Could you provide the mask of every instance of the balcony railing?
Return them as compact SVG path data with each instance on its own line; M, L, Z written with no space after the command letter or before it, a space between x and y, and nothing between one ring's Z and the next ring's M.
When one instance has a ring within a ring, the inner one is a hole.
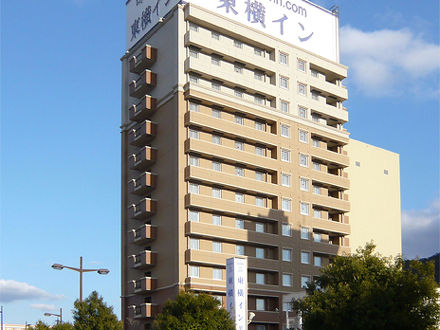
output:
M139 269L146 269L151 267L155 265L156 263L157 258L157 254L158 253L147 250L145 250L140 253L136 255L133 255L129 257L130 265L132 268Z
M130 243L141 244L147 243L148 241L156 239L157 235L157 227L149 225L143 225L143 226L135 230L131 230L129 233L129 241Z
M137 306L130 306L131 309L133 314L133 318L137 319L148 318L152 318L156 316L158 312L157 306L151 303L144 303Z
M156 99L148 95L145 95L138 104L134 105L134 104L128 109L129 115L129 119L132 121L141 121L146 119L149 118L156 109Z
M129 217L132 218L141 220L147 218L156 212L157 206L157 201L153 200L149 198L145 198L136 204L132 204L129 208Z
M157 149L146 146L141 149L135 154L130 155L129 158L129 166L131 169L140 170L145 170L155 162L157 158Z
M130 68L130 72L137 73L139 73L146 69L151 67L155 62L157 58L157 49L149 45L145 45L138 54L135 55L130 58L129 62Z
M147 94L156 86L157 82L157 75L151 71L147 69L142 72L137 80L133 80L130 84L129 86L129 90L130 96L137 98L141 98L141 97L146 95Z
M144 172L142 175L135 179L130 180L128 183L128 192L131 193L139 195L144 195L146 194L156 187L157 179L157 175L149 172Z
M146 120L135 126L128 134L128 140L130 144L136 146L140 147L145 145L155 137L157 130L157 125L147 120Z
M140 279L135 281L131 281L130 280L129 285L131 289L134 293L141 293L150 292L156 289L157 285L157 279L155 278L148 277L144 277Z

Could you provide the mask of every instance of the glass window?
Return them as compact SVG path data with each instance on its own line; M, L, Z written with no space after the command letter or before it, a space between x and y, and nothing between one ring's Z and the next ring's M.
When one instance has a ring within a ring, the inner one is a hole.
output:
M190 129L189 132L189 136L190 138L199 139L199 131L192 129Z
M283 248L282 251L282 260L284 261L286 261L290 262L291 260L291 256L292 252L291 249L287 249Z
M283 173L282 176L282 185L288 187L292 186L291 185L291 176L292 175L288 174Z
M244 120L243 116L237 115L235 115L234 118L234 122L237 124L242 125L244 124Z
M199 194L199 185L194 183L190 183L189 186L189 192L195 194Z
M302 83L298 83L298 94L306 96L307 92L306 91L306 85Z
M301 142L308 143L308 132L303 130L299 130L299 139Z
M258 248L257 246L256 251L256 258L263 259L265 258L265 252L264 248Z
M190 273L190 277L199 278L200 272L199 266L189 266Z
M264 183L265 179L265 173L256 171L255 173L256 175L256 180L259 181L263 181Z
M220 34L218 32L212 31L211 32L211 37L216 40L219 40L220 38Z
M220 215L212 215L212 224L214 225L221 226L222 223L222 219Z
M265 274L263 273L256 273L256 284L259 284L264 285L265 283Z
M289 78L282 76L280 76L280 87L286 89L290 88L289 87Z
M236 219L235 221L236 225L236 228L240 229L244 229L244 220L240 219Z
M254 95L254 102L258 104L263 104L264 102L264 97L260 95Z
M189 221L199 222L199 217L200 215L198 211L194 211L190 210L189 213Z
M213 272L212 276L213 280L222 280L222 269L217 268L213 268Z
M298 116L302 118L307 118L307 109L303 107L299 106L298 109Z
M199 250L199 239L190 238L190 249L197 250Z
M212 135L212 143L216 144L221 145L221 137L217 135Z
M221 118L221 111L220 109L212 108L212 116L216 118Z
M301 263L304 264L309 264L309 252L305 252L303 250L301 253Z
M308 240L309 238L309 228L305 227L301 227L301 239L305 239Z
M286 198L282 198L282 210L285 211L290 212L291 210L291 200Z
M313 162L313 169L319 171L321 171L321 165L319 163Z
M298 59L297 65L297 69L300 71L305 72L306 70L306 62L304 60L300 59Z
M240 203L244 203L244 195L245 194L236 192L235 195L235 201Z
M264 311L265 309L265 299L263 298L256 298L256 310L259 311ZM264 327L256 330L264 330L265 328L265 326L262 326Z
M244 250L245 250L243 245L236 245L236 254L239 255L243 256L244 254Z
M261 207L265 207L265 198L261 197L258 197L257 195L256 200L256 206Z
M303 215L309 215L309 204L307 203L301 202L300 205L300 213Z
M263 72L260 70L255 70L254 73L254 78L258 80L262 81L264 77L264 72Z
M212 82L211 80L211 85L212 89L219 91L221 90L221 82L217 81L218 80L213 80Z
M199 104L194 102L191 102L190 100L189 105L189 109L190 111L199 112Z
M244 65L240 63L236 63L238 62L234 63L234 70L237 74L238 73L242 74L243 72Z
M280 63L283 64L287 65L288 63L288 54L280 52L279 57Z
M243 90L239 88L235 88L234 90L234 94L237 98L238 97L242 98L243 96Z
M280 100L280 110L285 113L289 113L289 102L284 100Z
M281 136L289 138L290 136L290 126L282 124L281 125Z
M256 232L264 233L265 232L265 228L264 223L256 223Z
M254 54L258 56L263 56L263 50L259 48L255 47L254 48Z
M282 148L281 149L281 160L286 162L290 162L290 151L286 149Z
M243 43L241 41L235 40L234 41L234 46L238 48L242 48L243 47Z
M282 236L291 236L291 228L289 224L282 224Z
M292 286L292 284L291 275L289 274L283 274L282 277L282 285L285 286Z
M317 139L312 139L312 145L315 147L320 147L320 141Z
M222 243L220 242L213 241L212 244L212 251L217 253L221 253L222 251Z
M197 75L193 74L190 73L189 76L189 81L193 83L198 83L199 79L199 77Z
M320 93L316 91L312 91L311 94L313 100L315 100L319 101L319 99Z
M304 178L300 178L300 190L305 191L309 191L309 179Z
M244 149L244 143L240 141L235 141L234 143L234 147L235 149L243 151Z
M255 148L255 154L259 156L265 156L265 148L264 148L257 146Z
M308 156L303 154L300 154L300 162L299 162L301 166L308 167Z
M199 166L199 157L194 156L190 156L189 158L189 162L191 166Z
M318 233L314 233L313 235L315 243L316 242L321 242L322 240L322 235Z
M212 189L212 197L217 198L222 198L222 190L220 188L214 187Z
M293 310L292 309L291 303L287 302L283 302L283 310L284 312L289 311ZM290 330L286 328L285 326L283 330Z
M322 260L320 256L314 256L314 265L318 267L321 267L322 263Z
M211 56L211 64L218 66L220 66L221 60L222 57L218 55L214 54L212 55Z
M318 123L320 119L320 116L316 114L312 114L312 120L313 122L317 122Z
M199 53L199 49L195 47L190 47L189 50L189 54L191 57L198 58Z
M199 28L200 27L196 24L191 22L189 24L189 29L192 31L198 32Z
M216 161L212 161L212 169L215 171L219 171L219 173L222 169L221 168L221 163Z
M235 175L240 176L244 176L244 168L238 167L236 165L235 170Z
M316 78L319 77L319 72L315 70L311 69L311 76L316 77Z
M310 282L310 277L308 276L301 276L301 287L303 288L307 288L307 283Z
M322 217L322 211L317 209L314 209L314 218L316 218L321 219Z
M256 120L255 123L255 129L259 130L260 131L265 131L265 124L263 122Z

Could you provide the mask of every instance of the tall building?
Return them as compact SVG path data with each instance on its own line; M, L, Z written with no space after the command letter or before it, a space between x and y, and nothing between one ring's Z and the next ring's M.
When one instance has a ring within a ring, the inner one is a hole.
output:
M350 135L344 127L349 115L343 103L349 95L342 82L347 76L347 67L339 63L338 14L304 1L262 0L258 1L196 0L180 3L176 0L127 0L127 52L122 58L122 215L122 250L122 317L126 329L147 329L163 304L183 289L208 293L225 303L225 260L240 255L248 260L248 309L256 314L248 329L282 329L286 322L287 302L282 298L302 289L334 255L350 253L350 205L348 190L351 184L346 170L350 163L346 148Z

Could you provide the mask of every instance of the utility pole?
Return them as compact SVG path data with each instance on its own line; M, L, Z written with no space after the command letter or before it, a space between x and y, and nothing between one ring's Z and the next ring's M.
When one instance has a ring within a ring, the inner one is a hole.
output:
M2 305L0 309L1 319L1 330L3 330L3 307Z

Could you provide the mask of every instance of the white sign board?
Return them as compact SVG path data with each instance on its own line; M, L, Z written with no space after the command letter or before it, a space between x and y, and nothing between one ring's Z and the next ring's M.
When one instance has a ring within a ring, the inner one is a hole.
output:
M339 23L338 16L327 10L308 1L302 0L190 0L183 1L174 0L128 0L127 5L127 49L129 49L153 27L179 2L192 3L245 25L256 29L339 63Z
M226 280L227 284L226 291L226 299L227 309L235 323L236 330L243 330L247 329L247 260L242 258L230 258L226 260Z

